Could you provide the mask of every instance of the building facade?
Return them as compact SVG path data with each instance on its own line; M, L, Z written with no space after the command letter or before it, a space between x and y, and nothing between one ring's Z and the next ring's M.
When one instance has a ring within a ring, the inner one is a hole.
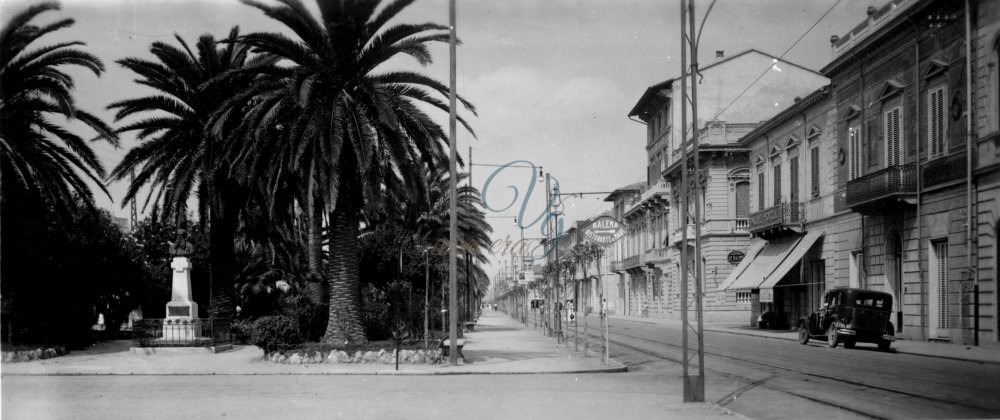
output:
M725 282L716 292L732 296L739 310L743 310L750 325L766 328L786 328L796 326L797 320L818 308L823 291L836 285L834 270L841 246L839 232L857 224L860 216L848 210L835 211L838 142L834 123L835 117L830 87L823 87L798 101L741 138L739 142L750 150L749 207L748 230L754 237L738 266L731 271Z
M971 37L972 85L973 99L971 132L976 147L974 176L977 190L976 205L976 281L978 289L978 304L973 307L974 322L978 317L979 345L1000 345L1000 306L997 299L1000 252L1000 181L1000 3L993 1L982 0L971 3L974 8L970 11L972 32Z
M692 143L681 143L681 113L674 105L681 102L681 79L671 79L648 88L628 116L647 125L647 158L648 178L641 194L634 198L623 214L630 227L621 268L627 275L627 313L634 316L679 317L680 295L681 247L687 246L693 255L693 242L682 243L683 233L693 239L696 222L701 228L703 281L707 291L718 290L734 267L734 257L745 251L750 238L747 226L750 169L749 150L737 141L763 121L771 117L782 107L828 83L828 79L818 73L756 50L749 50L730 57L721 57L715 62L700 69L698 111L700 119L691 126L698 128L700 145L697 158L702 172L695 177L701 185L699 197L701 220L694 221L693 204L686 209L680 207L681 161L684 156L691 156ZM711 322L745 320L750 312L734 293L719 292L705 295L705 320ZM758 74L746 69L759 69L763 72ZM694 288L689 287L692 300ZM693 261L688 265L694 271Z

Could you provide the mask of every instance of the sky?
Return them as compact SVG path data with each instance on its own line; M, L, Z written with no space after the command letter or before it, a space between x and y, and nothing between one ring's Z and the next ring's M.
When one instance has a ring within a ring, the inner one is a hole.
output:
M550 175L564 193L604 192L645 179L645 127L626 116L647 87L680 74L680 0L458 0L456 33L462 42L457 53L457 91L477 107L478 117L465 113L477 135L459 130L458 151L467 161L471 146L472 184L481 190L497 166L520 160L519 166L534 165ZM132 82L136 76L113 62L124 57L150 57L149 46L155 40L175 44L175 33L192 44L201 34L210 33L222 39L235 24L244 32L284 30L258 10L231 0L63 0L61 12L42 14L39 23L70 16L77 24L41 39L43 45L69 39L85 41L87 50L103 60L108 70L99 80L87 72L75 72L79 105L113 122L113 114L104 109L109 103L148 92ZM864 19L867 6L881 6L885 1L832 0L718 0L705 22L699 48L701 65L713 63L716 49L728 56L752 47L779 57L802 36L801 41L783 58L817 71L831 60L830 35L841 35ZM544 178L536 179L521 226L514 224L534 174L538 178L539 169L510 167L496 174L484 192L494 240L521 238L541 238L540 223L530 224L544 209ZM418 0L395 20L400 23L448 23L448 0ZM608 209L604 193L562 198L563 220L584 220ZM395 60L390 66L422 71L447 84L449 56L446 43L432 47L434 62L423 69L413 60ZM124 182L108 183L109 197L98 195L98 204L120 217L128 217L128 206L123 207ZM118 149L103 143L93 144L109 171L137 141L126 135ZM5 25L10 16L33 2L17 0L0 0L0 19ZM695 9L700 23L710 1L696 0ZM433 114L447 128L447 113ZM503 256L494 255L494 271ZM831 13L816 23L833 6Z

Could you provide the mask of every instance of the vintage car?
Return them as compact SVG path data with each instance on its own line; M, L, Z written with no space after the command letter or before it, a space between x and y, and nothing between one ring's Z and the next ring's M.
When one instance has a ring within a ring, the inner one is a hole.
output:
M803 317L798 322L799 343L807 344L810 338L826 338L829 347L834 348L842 341L845 348L853 348L857 342L877 343L879 351L888 351L895 338L893 326L890 321L892 306L892 295L886 292L854 288L838 288L827 291L823 296L821 308L807 318Z

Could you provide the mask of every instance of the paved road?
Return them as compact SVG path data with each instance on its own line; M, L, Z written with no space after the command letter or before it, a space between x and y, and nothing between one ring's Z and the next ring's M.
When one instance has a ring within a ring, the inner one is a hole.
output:
M1000 416L1000 365L942 359L903 354L876 352L874 345L860 344L854 350L826 348L825 342L813 341L805 346L792 341L713 332L706 332L706 399L753 418L792 418L814 409L812 418L821 413L824 417L937 418L971 417L994 418ZM632 370L660 369L664 360L680 361L681 357L681 327L614 319L611 326L612 356L629 365ZM762 399L772 403L761 404Z
M734 419L732 414L712 405L686 405L680 401L678 388L668 382L663 372L655 374L456 375L442 376L315 376L289 375L265 376L216 375L196 376L10 376L3 378L2 410L4 419L198 419L207 418L224 419L326 418L347 419L437 419L460 418L489 419L615 419L627 414L628 418Z

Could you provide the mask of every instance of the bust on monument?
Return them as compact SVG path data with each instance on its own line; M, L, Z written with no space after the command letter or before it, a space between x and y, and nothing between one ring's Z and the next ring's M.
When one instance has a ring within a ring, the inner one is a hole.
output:
M198 306L192 299L190 274L191 264L188 257L193 251L193 247L188 240L184 229L178 229L176 242L169 242L169 251L173 258L170 266L172 270L172 282L171 299L166 305L166 318L168 323L164 325L164 339L168 341L188 341L201 335L200 326L186 323L177 324L178 321L190 322L198 318Z
M193 252L193 246L188 240L186 232L182 227L177 232L177 238L175 242L168 242L170 255L174 257L186 257Z

